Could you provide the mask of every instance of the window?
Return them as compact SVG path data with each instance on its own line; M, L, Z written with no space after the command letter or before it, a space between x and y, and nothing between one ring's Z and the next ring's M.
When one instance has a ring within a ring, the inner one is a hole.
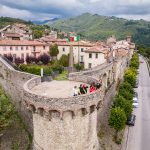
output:
M81 56L81 62L83 62L83 56Z
M95 58L98 58L98 53L96 53Z
M16 54L13 54L13 58L15 59L16 58Z
M26 53L26 57L30 56L29 55L29 53Z
M11 48L10 46L10 50L13 50L12 46Z
M26 46L26 50L28 50L28 46Z
M83 52L83 50L85 49L81 48L81 52Z
M18 46L16 46L15 49L18 50Z
M6 49L5 45L3 48L4 52Z
M23 50L23 47L21 45L21 50Z
M22 53L21 56L22 59L24 59L24 53Z
M92 63L89 63L88 66L88 68L91 68L92 67Z
M44 51L45 50L45 46L43 46Z
M33 51L37 50L36 49L35 45L34 47L33 45Z
M92 58L92 54L90 52L89 54L89 58Z
M62 48L63 52L65 52L65 48L64 47Z

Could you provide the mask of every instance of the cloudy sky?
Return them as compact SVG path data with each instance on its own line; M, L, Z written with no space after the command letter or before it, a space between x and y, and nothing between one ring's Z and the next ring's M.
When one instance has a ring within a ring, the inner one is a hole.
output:
M55 17L65 17L76 16L83 13L88 12L94 14L98 14L108 16L114 16L121 17L129 19L142 19L149 20L150 22L150 0L0 0L0 16L6 16L25 19L26 20L42 20L49 19Z

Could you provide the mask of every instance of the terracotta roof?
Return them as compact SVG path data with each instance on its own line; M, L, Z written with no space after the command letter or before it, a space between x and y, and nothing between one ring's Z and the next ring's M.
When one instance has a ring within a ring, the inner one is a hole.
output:
M21 40L0 40L0 45L3 46L17 46L15 45L20 46L27 46L25 45L32 46L41 46L39 45L43 46L46 46L47 44L46 43L42 43L37 41Z
M74 46L78 46L82 47L80 46L87 47L91 47L95 45L93 44L88 42L80 41L78 42L71 42L61 43L57 43L59 47L60 46L70 46L70 45Z
M58 39L51 36L48 36L40 38L40 40L47 42L66 42L66 40L64 39Z
M97 46L94 46L89 49L88 49L84 51L88 53L91 52L96 53L100 53L107 54L109 52L108 49L109 48L104 47L101 45Z
M128 50L122 48L120 49L115 50L115 57L122 57L128 54Z
M17 33L5 33L5 36L8 37L21 37L21 35Z

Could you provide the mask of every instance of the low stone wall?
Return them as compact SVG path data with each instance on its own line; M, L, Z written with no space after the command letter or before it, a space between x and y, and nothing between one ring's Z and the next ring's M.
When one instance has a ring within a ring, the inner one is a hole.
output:
M80 76L84 75L94 77L98 79L99 79L99 77L105 73L110 70L113 70L113 62L111 63L107 63L97 66L94 68L90 69L86 71L83 71L75 73L71 73L69 74L69 78L71 78L75 76Z
M62 115L63 111L66 111L71 110L75 113L76 111L80 109L89 107L93 105L97 106L99 101L103 99L104 95L104 92L98 90L94 93L92 93L76 96L78 97L58 98L51 98L44 96L42 96L38 95L31 90L33 87L41 83L41 81L39 77L36 77L29 80L29 81L24 84L24 99L26 103L27 107L34 107L35 110L39 109L37 108L42 108L47 112L51 110L56 110L60 112ZM90 84L93 82L97 82L97 80L91 77L85 76L79 77L78 75L78 78L72 78L72 80L77 81L78 81Z

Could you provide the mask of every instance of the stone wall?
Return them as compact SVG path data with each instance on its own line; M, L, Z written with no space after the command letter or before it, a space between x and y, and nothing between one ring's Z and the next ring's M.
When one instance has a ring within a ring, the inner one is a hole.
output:
M12 101L16 108L21 114L21 115L25 121L29 128L32 133L32 114L24 107L23 90L23 86L25 82L34 77L35 77L34 75L18 71L17 71L4 60L0 57L0 83L1 85L9 96L11 97Z
M97 136L97 111L101 106L101 102L104 96L104 92L97 90L95 93L82 95L76 97L62 98L53 98L41 96L36 94L32 92L32 88L40 83L41 81L39 77L36 77L31 79L24 84L24 99L26 106L33 114L33 122L34 136L33 141L34 149L40 149L49 150L50 147L53 150L57 149L58 150L77 150L75 149L82 150L98 150L99 146ZM89 76L81 76L83 77L78 76L78 77L72 79L72 80L87 83L89 84L93 82L99 81Z

